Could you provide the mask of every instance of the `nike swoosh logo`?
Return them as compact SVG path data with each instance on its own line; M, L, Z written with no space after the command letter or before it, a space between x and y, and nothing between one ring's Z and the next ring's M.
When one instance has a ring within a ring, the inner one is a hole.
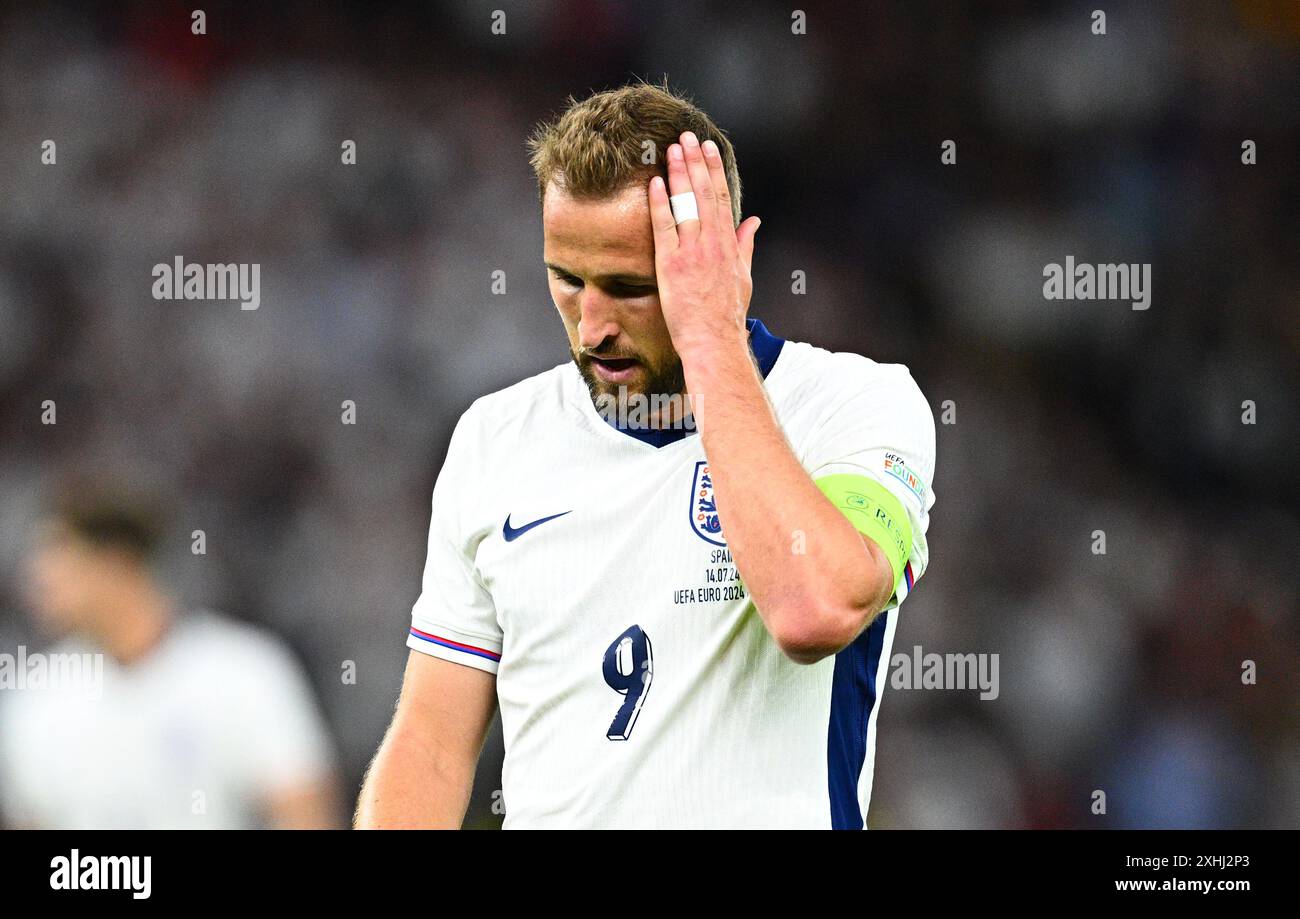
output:
M540 525L563 516L564 516L572 511L567 511L561 513L545 517L531 522L517 528L511 526L509 514L503 526L503 535L507 542L513 541L528 531Z

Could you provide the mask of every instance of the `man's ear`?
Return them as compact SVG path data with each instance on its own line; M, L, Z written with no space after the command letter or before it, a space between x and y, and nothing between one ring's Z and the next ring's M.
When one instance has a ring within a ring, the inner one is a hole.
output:
M755 242L755 236L761 224L761 219L754 216L745 219L737 229L737 241L739 253L747 269L751 269Z

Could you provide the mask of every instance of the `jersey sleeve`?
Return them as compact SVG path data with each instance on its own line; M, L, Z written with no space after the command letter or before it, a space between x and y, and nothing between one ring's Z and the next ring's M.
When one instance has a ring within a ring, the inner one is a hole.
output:
M471 409L459 420L434 488L427 554L421 593L413 609L407 646L423 653L495 674L501 657L503 638L492 597L480 581L474 562L477 540L465 531L461 502L463 497L479 493L475 477L477 467L475 453L479 444Z
M934 419L928 403L905 366L867 364L875 373L849 372L836 387L837 398L814 429L804 456L805 467L825 494L866 537L875 541L889 558L895 581L895 591L887 608L899 605L928 566L927 530L935 496L932 488L936 456Z

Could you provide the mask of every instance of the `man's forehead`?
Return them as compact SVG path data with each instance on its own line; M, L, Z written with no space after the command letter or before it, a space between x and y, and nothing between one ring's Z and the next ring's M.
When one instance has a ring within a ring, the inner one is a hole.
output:
M653 257L653 241L646 190L639 186L630 186L604 197L573 196L553 182L547 188L543 208L543 225L547 259L560 258L562 253L572 257L585 254L643 259L647 256Z

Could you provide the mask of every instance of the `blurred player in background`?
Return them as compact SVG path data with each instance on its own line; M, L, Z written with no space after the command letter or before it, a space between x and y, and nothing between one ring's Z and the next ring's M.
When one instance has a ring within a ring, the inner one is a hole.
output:
M321 828L337 825L337 802L331 746L310 688L291 654L272 636L205 611L183 614L157 581L150 565L157 538L151 515L119 497L72 497L65 499L42 529L30 559L27 581L31 604L43 626L65 638L50 654L103 654L102 686L57 686L0 692L0 805L8 825L25 828Z
M926 567L936 435L929 406L906 368L783 340L748 315L756 218L740 219L740 179L730 141L700 109L664 88L642 84L593 95L538 131L531 144L543 209L544 259L574 361L477 401L460 419L434 491L426 570L408 641L411 650L399 707L362 792L356 824L363 827L460 826L475 766L495 706L500 705L506 750L503 785L506 827L760 827L863 828L869 804L877 714L899 606Z

